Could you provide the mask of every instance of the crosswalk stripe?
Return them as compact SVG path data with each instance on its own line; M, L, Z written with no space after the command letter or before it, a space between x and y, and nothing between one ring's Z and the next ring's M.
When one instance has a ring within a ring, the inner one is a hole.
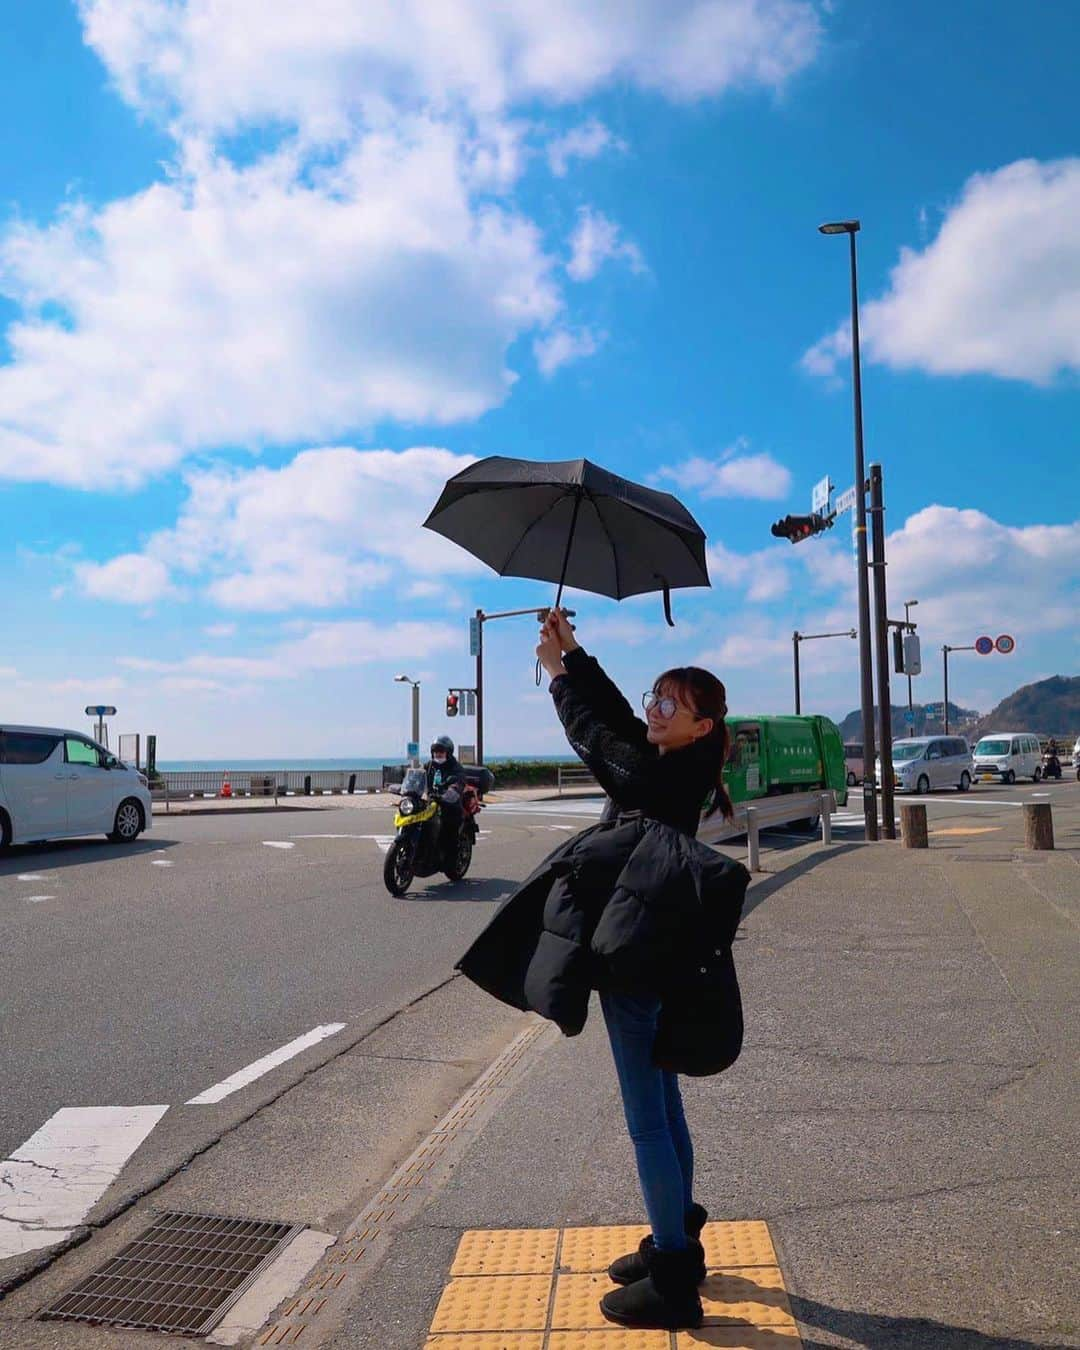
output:
M186 1105L212 1104L217 1102L255 1080L282 1063L287 1061L311 1046L343 1029L346 1024L335 1023L317 1026L310 1031L256 1061L187 1101Z
M165 1113L168 1105L61 1108L0 1166L0 1259L54 1245L66 1239L92 1208Z

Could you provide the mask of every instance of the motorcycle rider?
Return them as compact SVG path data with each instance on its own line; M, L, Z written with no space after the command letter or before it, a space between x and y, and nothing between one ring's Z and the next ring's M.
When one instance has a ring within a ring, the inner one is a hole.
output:
M456 758L454 741L445 734L436 738L430 745L431 759L425 767L429 795L440 798L442 813L442 841L444 846L456 838L463 821L462 793L467 783L464 768Z

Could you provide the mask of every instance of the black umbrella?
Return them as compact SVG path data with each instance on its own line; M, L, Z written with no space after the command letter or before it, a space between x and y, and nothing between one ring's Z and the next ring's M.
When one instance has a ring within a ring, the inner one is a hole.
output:
M633 483L584 459L542 463L497 456L476 462L449 480L424 525L465 548L501 574L557 583L557 608L565 585L618 599L654 591L663 591L665 616L671 626L670 590L710 585L706 564L704 532L675 496Z

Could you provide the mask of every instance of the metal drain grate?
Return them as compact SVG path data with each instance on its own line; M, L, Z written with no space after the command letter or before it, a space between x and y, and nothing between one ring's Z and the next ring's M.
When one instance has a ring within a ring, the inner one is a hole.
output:
M264 1268L305 1226L180 1212L162 1214L147 1231L39 1315L44 1320L74 1320L197 1335L208 1334Z

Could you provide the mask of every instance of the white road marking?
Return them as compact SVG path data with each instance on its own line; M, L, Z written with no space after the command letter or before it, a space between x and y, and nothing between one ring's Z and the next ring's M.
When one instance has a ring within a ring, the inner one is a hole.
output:
M38 903L48 901L57 897L54 895L32 895L24 897L27 902L34 903Z
M168 860L155 859L151 861L151 865L162 867L169 867L173 866L173 861Z
M393 834L388 835L384 834L380 835L372 834L368 835L356 836L359 838L375 841L382 852L386 853L397 836Z
M0 1164L0 1258L48 1247L64 1240L88 1213L167 1110L166 1104L149 1106L61 1108L7 1160Z
M310 834L299 834L290 837L293 839L329 839L333 840L348 839L365 840L373 837L369 835L346 833L312 833Z
M527 814L569 817L598 817L603 811L606 802L599 800L587 800L579 802L569 802L562 804L518 802L490 803L486 805L486 810L501 814Z
M279 849L288 850L295 847L294 843L287 841L262 841L265 846Z
M55 879L55 874L28 873L18 875L16 880L27 882L45 880L51 880Z
M278 1065L287 1061L311 1046L343 1029L346 1024L336 1023L322 1025L315 1028L233 1074L229 1077L187 1101L188 1105L215 1103L257 1079Z

